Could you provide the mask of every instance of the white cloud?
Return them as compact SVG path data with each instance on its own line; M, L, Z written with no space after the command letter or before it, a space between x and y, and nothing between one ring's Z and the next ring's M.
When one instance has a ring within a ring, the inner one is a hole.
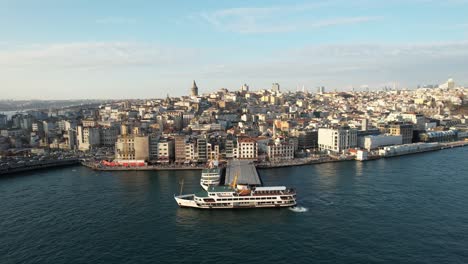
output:
M318 28L341 25L346 25L367 22L382 19L378 16L362 16L340 17L321 19L294 19L295 16L316 9L336 3L336 1L324 1L301 5L261 7L237 8L222 9L207 13L202 13L200 16L207 22L219 30L240 33L268 33L289 32L314 29Z
M39 44L33 45L9 47L0 51L0 67L14 67L18 68L31 67L63 68L63 67L80 68L115 67L126 66L140 66L144 65L161 66L184 63L186 59L194 56L195 51L190 49L173 48L163 47L154 44L144 43L114 42L77 42L75 43Z
M335 88L356 87L364 83L372 87L395 82L407 87L422 83L438 83L452 76L458 83L467 84L466 73L468 69L468 41L450 42L399 44L354 44L312 45L290 50L276 50L269 54L264 54L253 58L250 54L236 52L236 56L226 56L231 50L204 51L164 47L155 44L118 42L86 42L22 46L10 46L0 50L0 82L3 88L0 97L16 97L22 95L64 98L75 97L107 97L111 96L128 97L163 97L168 92L172 95L186 94L192 80L196 79L205 92L221 87L236 88L246 82L256 89L265 87L274 82L280 82L282 87L294 89L297 84L313 87L324 85L331 89Z
M374 86L378 86L383 83L394 82L409 86L421 83L436 83L451 76L462 82L468 81L464 75L468 70L468 40L458 42L419 43L407 44L358 44L314 45L295 50L285 51L277 51L274 56L246 64L225 64L222 68L218 67L214 70L208 66L204 67L206 78L221 79L258 80L282 82L287 87L301 82L311 87L322 85L340 88L367 83Z

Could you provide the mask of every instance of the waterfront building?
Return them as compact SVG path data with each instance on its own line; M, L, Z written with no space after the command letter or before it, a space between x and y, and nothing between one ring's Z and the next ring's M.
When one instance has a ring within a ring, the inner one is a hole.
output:
M237 151L237 157L240 159L257 159L258 155L258 149L257 142L253 138L247 137L240 137L242 138L238 138Z
M364 139L364 148L368 150L371 150L379 148L385 146L398 145L402 144L402 135L372 135L370 136L365 136Z
M412 143L413 137L413 124L404 123L398 122L392 122L394 123L390 123L389 132L392 135L401 135L402 137L402 144L408 144Z
M292 131L291 132L291 136L297 137L298 143L298 149L303 149L301 150L308 149L313 149L318 148L318 131L316 130L294 130Z
M318 133L318 141L319 149L323 151L325 150L330 151L337 153L340 153L347 149L357 147L357 129L338 127L340 128L319 128Z
M440 142L453 141L458 139L457 134L457 132L453 130L448 130L450 131L433 131L419 134L419 139L423 142Z
M195 142L186 142L185 145L185 162L190 162L195 161L196 157L195 158L196 153L196 149Z
M274 143L271 143L267 145L267 154L268 158L270 161L279 160L284 160L293 159L294 157L294 144L289 143L285 142L281 142L278 138Z
M149 160L149 136L131 135L120 135L117 140L115 147L115 156L117 160Z
M197 138L197 156L198 162L207 162L208 158L208 152L207 145L208 143L206 138L204 137L199 137L201 138Z
M365 131L363 130L358 130L357 133L357 146L361 148L364 148L364 141L366 136L376 136L382 134L380 133L387 134L388 132L388 128L381 126L379 130L379 128L372 128ZM380 129L384 130L382 131L382 133Z
M163 138L165 139L160 139L160 141L158 143L158 161L160 162L167 163L174 159L174 141L167 138Z
M158 147L160 136L156 134L152 134L150 135L149 136L149 160L153 162L157 161L158 159Z
M186 140L185 135L176 135L175 137L174 135L175 154L175 162L179 163L183 163L185 160L185 148Z

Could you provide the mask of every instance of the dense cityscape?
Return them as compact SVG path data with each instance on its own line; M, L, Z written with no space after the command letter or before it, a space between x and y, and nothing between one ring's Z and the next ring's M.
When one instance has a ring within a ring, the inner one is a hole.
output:
M24 111L12 111L8 114L0 114L0 139L1 169L3 173L29 167L34 168L44 164L53 165L62 162L80 161L84 164L96 169L170 169L202 167L211 160L223 162L230 159L247 159L255 161L258 166L273 167L352 159L363 160L440 149L445 143L462 141L468 137L467 111L468 89L457 85L450 78L446 83L409 89L385 88L377 91L373 90L342 92L329 91L323 86L312 92L305 89L283 92L279 83L273 83L270 89L252 91L246 83L234 91L223 88L213 92L201 94L194 80L187 96L156 99L112 101Z
M349 264L353 263L385 264L404 263L413 264L468 263L468 0L348 1L339 0L163 1L114 1L0 0L0 225L0 264L145 264L162 263Z

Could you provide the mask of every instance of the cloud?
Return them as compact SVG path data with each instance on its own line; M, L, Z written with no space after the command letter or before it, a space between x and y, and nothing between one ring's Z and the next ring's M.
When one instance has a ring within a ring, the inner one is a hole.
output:
M466 74L468 67L468 41L447 42L392 44L379 43L310 45L288 50L277 50L254 57L249 53L236 52L234 56L227 56L233 49L219 50L195 50L161 46L153 43L111 42L88 42L45 44L22 46L14 45L0 50L0 80L3 86L3 97L13 97L23 94L47 96L58 96L65 98L72 96L73 89L79 89L84 94L104 97L111 93L124 97L164 96L168 91L173 95L185 94L192 80L196 79L205 92L224 87L237 89L245 81L255 89L267 87L271 82L279 82L284 87L294 89L298 83L312 88L323 84L328 88L358 87L362 84L367 84L372 88L387 83L400 83L402 87L411 87L423 83L439 83L452 76L460 84L467 83Z
M111 67L138 66L150 65L153 66L161 66L179 64L185 63L187 59L193 57L196 52L190 49L164 47L149 43L115 42L77 42L75 43L39 44L33 45L9 47L0 51L0 67L14 67L18 68L31 67L64 68L88 68Z
M430 83L444 80L451 76L463 82L468 80L462 80L468 70L468 41L453 42L418 43L402 44L346 44L324 45L313 45L294 50L284 51L276 51L274 56L246 64L224 64L214 70L209 66L204 67L206 78L225 79L233 79L237 77L240 81L244 80L280 81L286 86L294 87L298 83L303 83L311 87L322 85L340 88L344 87L357 86L363 83L367 83L372 86L379 86L383 83L396 82L411 87L419 83Z
M284 6L259 7L239 8L233 8L217 10L209 13L200 13L201 18L219 30L224 31L240 33L269 33L290 32L315 29L324 27L362 23L377 20L383 18L378 16L362 16L340 17L321 19L294 19L296 15L304 14L309 11L330 5L337 1L324 1L308 4Z

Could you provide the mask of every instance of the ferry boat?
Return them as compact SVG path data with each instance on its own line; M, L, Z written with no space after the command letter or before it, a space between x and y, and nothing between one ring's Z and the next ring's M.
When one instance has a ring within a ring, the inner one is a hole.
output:
M209 167L202 170L202 172L200 182L201 187L206 191L207 190L209 186L216 186L220 184L221 173L221 169L218 167L217 162L210 162Z
M189 207L205 209L222 209L245 208L281 207L291 207L296 205L296 194L295 190L284 186L260 187L251 187L243 185L233 185L229 186L210 186L205 190L198 193L175 196L174 198L180 207Z

